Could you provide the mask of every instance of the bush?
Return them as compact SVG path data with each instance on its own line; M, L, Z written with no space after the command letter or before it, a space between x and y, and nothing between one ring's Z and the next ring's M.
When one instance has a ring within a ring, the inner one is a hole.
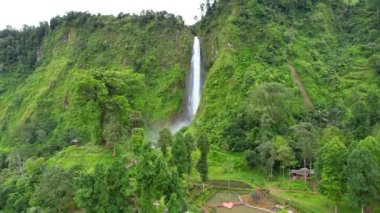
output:
M7 156L7 154L6 153L2 153L1 155L0 153L0 171L3 169L8 167Z
M36 130L36 125L33 123L26 123L21 125L17 128L17 130L15 136L16 137L18 142L26 144L32 144L36 141L36 137L35 133L37 129Z
M79 140L81 144L86 143L88 139L87 134L79 129L74 128L70 127L67 127L62 131L61 136L59 142L62 145L66 144L69 145L72 140L77 139Z
M376 73L380 75L380 54L377 54L373 55L370 59L370 61L371 65L376 72Z
M260 157L258 153L256 152L258 151L248 150L245 153L245 157L247 165L252 168L258 165L259 165Z

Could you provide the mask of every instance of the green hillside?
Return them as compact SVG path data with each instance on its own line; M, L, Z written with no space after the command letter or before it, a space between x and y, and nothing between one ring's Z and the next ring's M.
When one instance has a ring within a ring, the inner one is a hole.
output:
M290 127L302 121L311 123L319 128L334 125L339 126L351 139L361 139L374 132L379 119L379 72L378 68L379 36L379 19L374 8L375 2L362 2L352 5L343 2L315 1L281 1L277 3L261 1L221 1L211 7L206 16L197 26L202 35L208 72L200 115L198 116L201 128L209 132L216 143L233 146L230 130L238 125L243 128L239 140L256 140L260 132L246 132L261 129L259 122L266 109L259 109L263 103L253 98L254 94L268 84L278 83L290 93L286 99L291 102L288 110L281 106L288 117L281 121L274 117L270 117L276 125L284 124L285 129L270 130L275 134L288 135ZM305 98L296 81L300 81L309 102ZM290 66L295 68L296 76L292 76ZM244 139L245 135L250 139Z
M336 206L340 212L356 212L362 208L367 212L380 211L380 23L379 0L217 0L201 5L205 16L193 26L186 26L181 17L164 12L143 11L140 15L120 14L116 17L69 11L63 18L58 16L36 27L24 27L21 31L8 28L0 31L0 212L141 212L146 213L161 212L167 207L170 213L201 212L207 202L215 193L229 191L240 195L261 196L261 192L268 192L268 202L279 203L296 212L333 212ZM181 113L185 97L186 79L189 75L193 39L196 34L201 40L205 76L200 107L192 124L173 135L168 129L157 129L163 124L176 119ZM287 177L290 170L304 167L315 170L315 175L307 179L291 179ZM146 133L159 132L159 137L155 149ZM216 208L208 208L212 213Z
M182 105L184 81L189 66L188 62L191 54L192 32L183 25L182 20L166 13L156 13L148 12L140 16L120 15L119 17L95 16L84 13L71 13L65 16L52 19L50 26L41 25L38 29L27 29L21 32L6 30L2 32L5 59L11 55L12 40L22 40L23 34L33 34L29 32L46 28L40 46L36 47L21 43L14 50L26 48L26 54L35 54L34 65L28 69L18 68L28 64L17 57L4 66L1 80L2 92L0 99L0 124L2 129L1 144L9 146L21 146L36 151L28 153L29 157L35 155L47 155L70 144L71 140L78 138L82 144L89 142L99 144L113 140L123 140L129 137L131 130L136 127L142 127L159 120L167 119L179 112Z

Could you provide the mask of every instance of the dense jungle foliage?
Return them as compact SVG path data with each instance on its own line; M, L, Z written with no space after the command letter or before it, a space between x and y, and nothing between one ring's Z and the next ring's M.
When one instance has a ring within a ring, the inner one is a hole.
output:
M10 27L0 31L0 212L68 212L78 210L93 212L160 212L166 208L171 212L201 212L200 207L192 203L190 192L195 183L208 181L213 174L215 153L222 152L239 161L230 170L237 171L246 169L252 172L262 171L269 182L284 174L286 169L307 167L315 170L319 193L331 200L336 205L346 199L353 205L368 212L380 209L380 2L376 0L218 0L201 5L205 15L193 26L186 26L181 17L164 12L143 11L140 15L120 14L116 17L89 14L84 12L70 12L62 17L56 17L35 27L24 26L22 30L15 30ZM188 74L194 34L201 38L205 77L201 105L192 125L174 134L160 125L173 119L181 113L185 92L185 80ZM158 149L153 148L146 134L150 131L159 131ZM310 212L299 206L299 212Z

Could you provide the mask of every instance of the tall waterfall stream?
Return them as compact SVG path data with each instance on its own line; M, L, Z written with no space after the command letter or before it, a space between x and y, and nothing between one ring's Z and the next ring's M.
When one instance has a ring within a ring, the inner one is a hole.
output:
M195 117L198 110L202 94L203 80L204 76L202 63L202 59L201 46L200 41L198 37L194 37L193 47L190 68L188 73L186 77L186 82L185 95L181 112L173 119L170 121L165 121L159 122L153 125L148 134L149 139L154 143L156 143L158 139L160 130L165 127L169 128L172 134L176 133L184 127L189 126Z
M202 92L202 68L201 49L199 37L195 37L194 39L192 57L191 61L190 72L186 80L186 103L185 101L184 111L181 116L170 125L170 129L172 133L176 133L178 131L182 128L190 124L194 118L197 112L200 103Z

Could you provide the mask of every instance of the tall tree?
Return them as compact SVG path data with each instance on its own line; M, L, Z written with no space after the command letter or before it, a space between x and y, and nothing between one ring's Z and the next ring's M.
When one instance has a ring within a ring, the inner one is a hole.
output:
M319 171L321 179L319 186L321 193L325 195L335 203L335 213L339 212L338 211L337 204L341 200L344 195L346 191L346 179L344 169L346 162L348 153L347 149L341 140L337 136L329 142L324 145L321 149L319 159L318 157L317 167Z
M167 148L172 145L172 135L169 129L167 128L163 128L165 129L160 130L159 135L158 144L162 152L164 157L166 158L167 156Z
M278 146L278 147L276 150L276 160L280 162L283 173L283 177L285 177L285 169L292 166L296 165L297 163L294 152L293 151L290 146L286 143Z
M260 157L258 153L258 150L248 150L243 154L245 154L245 158L246 162L249 167L253 168L259 164L260 162Z
M112 147L113 151L113 156L116 156L116 146L121 143L123 137L123 133L122 133L124 128L123 126L118 120L115 116L111 115L111 113L105 113L106 115L104 116L103 125L103 133L102 131L103 138L108 146Z
M370 118L371 112L366 102L360 99L359 100L355 100L352 111L352 115L349 120L348 127L349 129L353 134L356 139L362 139L369 135L371 128L371 123ZM358 96L360 97L360 93Z
M294 142L293 146L298 150L303 161L303 165L305 169L307 166L307 160L309 160L309 166L310 172L312 169L312 163L315 156L315 150L317 149L317 145L316 141L315 136L316 135L314 127L311 123L302 122L292 127L293 132ZM304 180L306 186L307 177L308 176L304 175Z
M133 185L129 183L129 178L124 164L121 160L117 159L109 166L102 164L97 164L93 173L81 173L76 181L78 189L75 198L79 207L83 208L88 212L130 212L132 204L128 202L134 191Z
M336 137L338 137L340 141L341 141L347 146L348 146L347 141L343 133L338 127L334 126L329 126L323 130L322 136L320 140L319 144L322 148L324 145L324 144L328 143L334 139Z
M190 176L192 168L192 160L191 155L195 148L194 145L194 139L193 135L189 132L185 132L187 133L184 133L184 139L187 151L187 155L186 157L188 162L188 166L187 171L188 177Z
M312 168L312 161L315 155L315 151L317 147L316 139L316 135L314 127L311 123L302 122L292 127L294 139L294 147L299 150L303 161L304 167L305 169L307 166L307 160L309 160L309 166L311 170Z
M73 201L74 188L71 174L59 167L53 167L47 169L44 173L38 185L35 189L30 203L33 206L39 206L41 209L41 211L52 212L59 212L68 211L71 206L74 202Z
M207 156L210 149L210 144L206 134L201 133L197 141L198 150L199 148L201 155L197 163L197 171L200 173L202 181L205 182L208 180L208 169Z
M169 179L169 183L167 189L165 193L165 201L167 204L170 213L171 212L185 212L187 208L186 202L184 198L184 194L183 187L181 183L181 180L176 169L173 169L171 173L171 177Z
M351 200L357 205L361 207L363 213L366 208L369 208L370 205L379 201L380 195L380 144L375 138L371 137L367 137L367 138L359 142L351 153L348 155L346 171L348 188Z
M134 154L138 156L140 153L143 145L145 141L144 134L144 130L141 128L134 128L132 131L132 136L129 143L129 147L132 151Z
M168 186L169 174L167 165L165 160L160 152L153 149L149 146L145 146L139 157L137 167L137 173L136 177L137 185L137 191L140 197L140 208L142 212L151 212L151 209L153 209L153 202L161 198L166 190Z
M285 87L281 84L277 83L266 83L259 86L253 93L249 103L249 107L253 116L259 118L261 127L262 128L267 130L269 126L269 131L273 133L284 133L286 132L291 121L291 117L292 109L290 106L293 96L291 92Z
M275 143L271 140L269 141L267 141L261 144L260 145L258 148L260 155L261 164L264 166L264 171L271 181L273 177L273 168L275 163L276 155L276 150L274 144Z
M43 158L36 158L34 159L30 159L22 164L23 169L21 174L17 172L12 172L12 170L4 171L0 172L0 195L1 199L0 204L0 211L2 210L6 212L22 212L33 206L30 205L41 205L41 210L54 210L60 208L53 205L58 203L62 203L66 198L61 197L57 195L55 190L51 190L51 194L53 197L47 200L46 204L42 202L29 202L33 200L33 192L35 188L39 188L38 180L41 180L41 176L43 171L44 166L43 166L45 162ZM63 187L59 189L67 189L64 185ZM40 200L38 196L35 200ZM43 190L47 190L45 186ZM69 201L70 197L66 200ZM13 173L15 175L10 175ZM65 181L61 182L64 183Z
M150 192L142 191L139 197L139 211L137 212L153 212L155 211L154 200L149 193Z
M168 204L168 207L169 213L179 213L183 212L182 209L182 208L179 198L178 200L178 195L176 193L172 193L170 196Z
M175 137L174 142L172 146L172 152L173 160L174 164L177 168L178 173L181 178L183 174L184 173L188 171L189 164L188 157L190 150L187 149L187 147L182 130L175 135Z

